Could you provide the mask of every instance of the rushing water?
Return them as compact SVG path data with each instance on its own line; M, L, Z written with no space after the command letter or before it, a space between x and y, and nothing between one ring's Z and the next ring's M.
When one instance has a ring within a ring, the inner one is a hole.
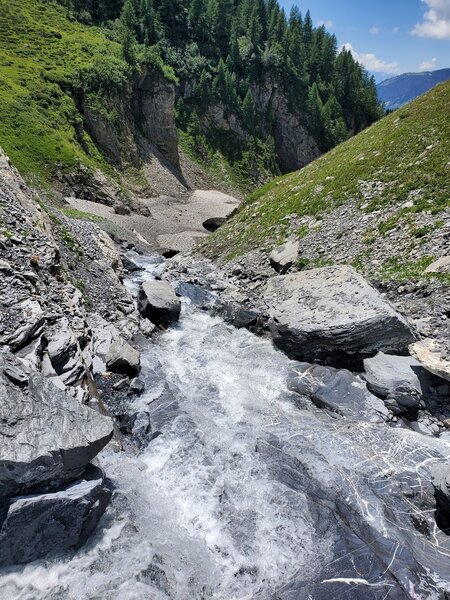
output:
M28 600L154 600L230 600L273 597L291 600L313 598L425 598L421 589L432 589L434 584L445 579L445 560L450 565L447 537L434 526L432 515L423 515L412 499L397 501L396 496L406 485L415 487L428 478L430 465L450 454L450 448L443 443L403 430L389 429L386 425L354 423L330 416L286 390L285 380L292 363L268 342L185 305L180 324L162 335L156 343L149 343L142 359L147 392L130 407L130 412L149 410L162 433L139 453L117 453L110 449L101 454L101 463L116 488L111 505L91 541L79 552L4 571L0 577L0 598ZM379 543L373 532L385 543L388 558L382 570L370 553ZM315 581L325 568L328 575L320 578L324 596L308 594L302 582ZM421 533L408 522L409 514L427 520L429 530ZM404 566L412 547L419 568L409 572ZM404 595L390 576L395 570L395 579L410 586L410 595ZM346 518L356 521L348 537ZM338 585L339 595L328 587ZM358 542L368 537L360 549Z

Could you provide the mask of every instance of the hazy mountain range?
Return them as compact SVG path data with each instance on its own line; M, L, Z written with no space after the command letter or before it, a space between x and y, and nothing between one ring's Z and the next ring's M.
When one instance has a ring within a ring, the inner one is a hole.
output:
M393 110L400 107L428 91L436 85L450 79L450 68L430 72L412 73L407 73L389 78L377 85L379 97L384 103L387 108Z

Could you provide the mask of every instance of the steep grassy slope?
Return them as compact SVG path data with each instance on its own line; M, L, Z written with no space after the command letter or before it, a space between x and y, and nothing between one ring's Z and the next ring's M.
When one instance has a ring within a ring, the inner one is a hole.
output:
M81 127L81 118L70 95L66 91L73 86L80 73L89 71L96 76L119 80L126 76L127 65L120 59L120 46L106 39L99 28L82 26L79 22L67 20L65 9L51 2L32 0L0 0L0 143L22 174L28 177L35 176L42 181L46 180L58 165L72 167L78 160L87 165L107 167L103 159Z
M390 260L397 259L397 268L392 269L392 275L401 270L406 260L421 261L417 276L432 259L432 235L446 224L446 217L450 204L450 171L449 167L450 145L450 82L447 82L341 145L298 172L276 179L250 196L236 217L203 244L203 251L211 257L229 259L258 248L270 249L288 237L301 239L306 263L319 264L337 259L331 246L349 247L349 252L343 256L349 262L370 264L373 252L377 254L377 269L386 275ZM396 258L387 253L389 238L395 231L402 240L391 250L400 253ZM320 257L308 246L321 244ZM354 239L355 228L364 245L363 249Z

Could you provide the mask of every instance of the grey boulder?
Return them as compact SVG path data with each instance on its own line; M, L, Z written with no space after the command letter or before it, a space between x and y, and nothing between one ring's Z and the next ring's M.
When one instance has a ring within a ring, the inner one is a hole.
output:
M251 329L257 326L259 314L246 308L241 304L237 302L226 302L220 309L218 312L226 322L239 329L244 328Z
M83 478L57 492L16 498L12 499L0 529L0 566L31 562L48 554L72 548L78 548L84 544L96 527L108 504L111 496L111 491L105 483L102 471L90 464Z
M77 340L66 319L63 327L57 331L48 342L47 351L52 367L59 376L69 370L70 370L71 363L77 354L78 347Z
M271 328L275 343L292 357L313 362L317 360L338 366L356 363L381 351L399 354L406 353L409 344L416 339L407 322L365 279L350 266L334 266L304 271L288 275L274 277L268 283L264 297L272 321Z
M138 374L140 370L140 353L124 340L123 338L119 337L112 344L106 357L106 367L111 371L116 373L129 375L133 376Z
M113 425L110 419L81 404L64 391L57 388L53 383L36 373L31 375L26 389L18 387L0 373L0 499L28 492L53 490L68 482L72 481L81 475L89 462L106 446L113 434Z
M431 373L448 381L450 381L450 361L446 354L445 349L442 349L439 341L432 339L423 339L411 345L409 349L411 354Z
M166 281L147 281L142 286L138 295L138 308L141 315L149 320L156 325L166 327L173 323L178 321L181 313L181 302L170 283Z
M364 377L370 390L374 393L386 399L387 406L397 414L412 408L419 408L432 383L428 372L417 360L409 356L405 357L385 354L381 352L374 357L363 361L365 372Z
M295 241L288 241L287 243L273 250L270 255L270 262L273 268L280 273L283 274L287 272L299 258L299 243Z
M351 419L374 422L386 421L389 417L389 413L382 400L370 393L364 381L356 377L349 371L305 363L297 363L295 367L288 373L287 384L288 389L301 395L309 397L315 405L321 408Z
M425 271L425 273L450 273L450 256L443 256L429 265Z

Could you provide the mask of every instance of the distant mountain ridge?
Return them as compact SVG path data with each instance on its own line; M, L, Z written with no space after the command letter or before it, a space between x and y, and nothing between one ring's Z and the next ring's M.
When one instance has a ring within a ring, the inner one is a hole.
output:
M445 81L450 80L450 68L446 68L430 72L412 73L407 73L387 79L377 85L378 94L380 99L385 105L387 109L393 110L399 108L412 100L428 91L436 85Z

